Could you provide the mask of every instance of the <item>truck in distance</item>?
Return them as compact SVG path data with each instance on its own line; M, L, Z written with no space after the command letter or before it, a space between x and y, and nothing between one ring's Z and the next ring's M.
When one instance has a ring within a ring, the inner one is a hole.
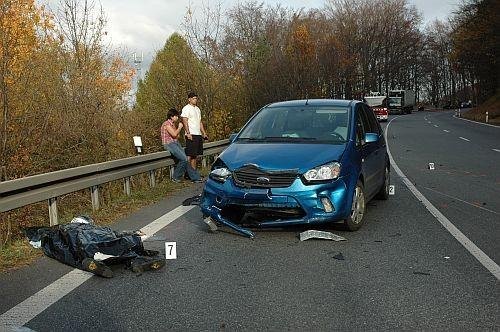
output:
M366 96L363 99L366 104L370 107L376 116L376 118L380 121L385 121L385 123L388 119L388 117L387 96L383 95L379 95L378 93L372 93L372 95Z
M390 90L389 92L388 105L389 111L392 115L394 113L403 114L407 114L411 113L415 105L415 94L413 90Z

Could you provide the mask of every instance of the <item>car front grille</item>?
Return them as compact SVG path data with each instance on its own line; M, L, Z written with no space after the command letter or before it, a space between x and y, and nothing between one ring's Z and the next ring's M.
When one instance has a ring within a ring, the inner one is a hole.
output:
M236 185L241 187L260 188L272 188L289 187L294 181L297 178L298 174L297 170L269 171L262 170L255 165L246 165L234 171L233 175Z

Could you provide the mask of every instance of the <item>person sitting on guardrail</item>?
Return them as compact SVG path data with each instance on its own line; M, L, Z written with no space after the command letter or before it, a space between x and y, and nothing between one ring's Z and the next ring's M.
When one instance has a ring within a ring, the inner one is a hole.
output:
M198 171L193 168L188 161L186 154L178 141L178 136L183 126L182 122L177 125L179 118L179 113L174 107L167 112L167 120L161 125L161 136L164 149L170 152L177 162L173 174L172 181L177 182L181 182L181 179L186 171L192 182L202 182L201 177Z

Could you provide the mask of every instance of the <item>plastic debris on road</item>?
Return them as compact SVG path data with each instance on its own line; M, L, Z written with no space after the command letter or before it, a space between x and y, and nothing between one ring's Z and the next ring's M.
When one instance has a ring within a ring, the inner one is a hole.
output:
M341 252L340 252L334 256L333 257L334 259L339 260L345 260L345 258Z
M216 232L217 232L218 228L214 221L213 221L211 217L207 217L203 219L204 223L208 225L209 229L209 231L213 233Z
M433 163L429 163L428 166L429 171L430 170L434 170L435 168L435 164Z
M337 241L347 241L347 239L341 236L334 234L330 232L314 230L308 230L301 233L300 234L300 241L304 241L313 238L323 239Z

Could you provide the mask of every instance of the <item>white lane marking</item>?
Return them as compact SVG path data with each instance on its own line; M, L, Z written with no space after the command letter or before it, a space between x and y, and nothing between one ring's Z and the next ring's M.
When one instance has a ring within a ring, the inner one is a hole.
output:
M480 125L482 125L496 128L500 128L500 126L492 125L493 124L488 124L480 122L474 121L460 117L458 117L455 115L453 115L454 118L459 119L465 121L466 121Z
M439 126L438 125L434 125L434 127L438 128Z
M478 247L463 234L459 229L454 226L452 222L445 217L411 182L405 175L397 165L390 152L387 135L390 124L396 119L400 117L398 115L388 123L384 134L387 146L387 150L392 167L394 168L396 172L407 187L413 194L442 225L454 238L458 241L491 273L500 281L500 266L498 265L490 258Z
M492 149L493 151L500 152L500 149Z
M500 213L493 210L488 209L466 201L450 195L448 195L439 191L426 187L423 188L449 198L456 200L474 207L477 208L487 211L494 214L500 215Z
M461 139L465 141L471 141L469 139L462 137L458 137Z
M443 130L444 132L449 133L451 132L448 130Z
M7 330L9 331L24 325L76 288L92 277L92 273L83 271L78 269L74 269L54 282L1 315L0 316L0 331ZM153 221L142 229L145 234L142 239L148 238L196 206L180 206Z

